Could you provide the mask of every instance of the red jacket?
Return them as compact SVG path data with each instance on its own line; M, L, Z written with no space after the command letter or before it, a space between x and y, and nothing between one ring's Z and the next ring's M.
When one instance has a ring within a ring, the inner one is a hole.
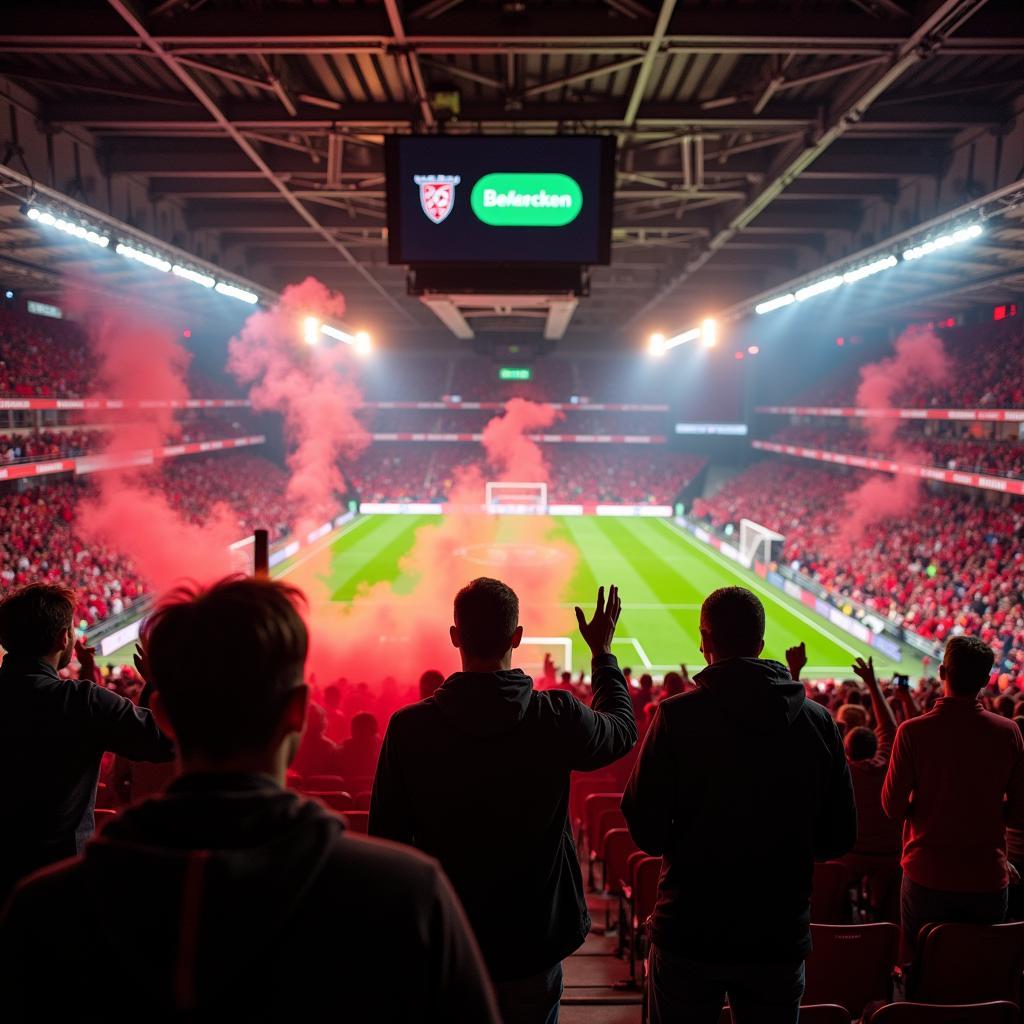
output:
M947 697L938 700L931 712L900 725L882 795L883 808L891 818L904 820L902 868L913 882L939 891L992 892L1008 885L1005 827L1024 827L1024 740L1015 722L985 711L975 698Z

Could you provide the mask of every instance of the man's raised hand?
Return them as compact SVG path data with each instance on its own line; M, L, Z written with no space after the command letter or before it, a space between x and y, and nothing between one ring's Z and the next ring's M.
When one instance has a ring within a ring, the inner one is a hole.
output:
M800 644L786 650L785 654L787 664L790 670L791 677L795 680L799 680L801 671L807 665L807 659L805 643L801 642Z
M591 620L587 622L583 610L577 605L575 611L581 635L595 657L600 654L611 653L611 645L618 619L621 612L621 604L617 586L611 585L609 589L606 603L604 586L599 588L595 611Z
M853 671L869 688L873 688L877 687L877 683L873 663L873 658L870 656L866 662L863 658L858 657L852 667Z

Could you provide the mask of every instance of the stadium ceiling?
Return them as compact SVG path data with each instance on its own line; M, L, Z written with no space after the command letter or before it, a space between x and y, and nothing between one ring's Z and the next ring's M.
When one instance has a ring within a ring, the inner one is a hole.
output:
M1020 159L1019 143L991 169L953 174L968 145L996 145L1019 129L1024 78L1024 9L1019 0L413 0L247 0L66 0L65 4L6 4L0 31L0 75L32 97L34 119L51 139L68 132L94 146L107 190L120 178L143 179L153 204L173 204L184 224L172 240L274 290L311 273L346 293L353 318L381 333L437 333L437 321L421 303L405 296L405 270L387 266L382 138L394 132L613 133L619 140L612 265L591 272L591 296L580 303L567 336L584 343L686 324L909 227L907 205L926 203L918 222L1006 184ZM1022 267L1021 232L1007 229L977 279ZM475 318L475 329L538 333L537 319L514 320ZM950 278L932 285L943 300L969 281ZM34 258L31 240L20 239L27 264Z

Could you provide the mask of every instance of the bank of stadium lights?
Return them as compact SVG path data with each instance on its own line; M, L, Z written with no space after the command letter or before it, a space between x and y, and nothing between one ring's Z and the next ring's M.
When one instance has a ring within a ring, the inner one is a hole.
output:
M259 301L259 297L256 293L224 281L219 281L215 286L215 291L220 294L251 304L255 304Z
M668 338L660 332L653 333L648 340L648 352L652 357L659 358L669 350L673 348L699 339L705 348L712 348L717 344L718 328L717 321L711 318L705 318L699 326Z
M835 289L843 285L855 283L865 278L896 267L900 261L893 253L851 269L840 275L834 275L809 284L795 291L774 297L757 304L754 313L762 315ZM981 224L975 223L933 238L903 251L902 261L907 262L919 259L938 251L978 238L984 232Z
M226 281L219 281L213 276L201 270L168 259L156 252L141 248L130 240L116 242L113 248L116 254L147 266L159 272L168 273L206 289L212 289L223 295L251 304L257 303L260 299L256 293ZM102 248L110 246L112 238L100 228L28 202L22 208L28 219L41 226L53 228Z
M319 342L321 335L343 343L352 347L357 354L366 357L372 350L372 339L369 333L364 330L351 333L322 322L315 316L308 316L303 319L303 337L306 344L315 347Z
M984 232L980 224L973 224L929 240L917 246L909 248L903 252L903 260L908 261L915 260L957 244L972 240L978 237Z
M27 217L32 221L47 227L52 227L74 237L88 242L105 249L109 244L110 240L108 236L86 224L72 221L46 210L30 205L26 210Z

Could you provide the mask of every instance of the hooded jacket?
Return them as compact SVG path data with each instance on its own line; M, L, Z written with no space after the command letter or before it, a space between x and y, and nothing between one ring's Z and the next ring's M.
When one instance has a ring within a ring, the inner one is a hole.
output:
M628 752L636 741L636 725L624 678L612 654L593 660L593 704L588 708L567 691L534 691L531 678L520 670L452 674L433 696L394 714L383 742L372 794L369 823L370 833L414 846L439 859L465 908L495 981L518 979L549 969L582 944L590 928L579 865L568 819L570 772L603 768Z
M63 680L48 661L7 653L0 668L0 694L4 703L0 722L0 801L9 831L0 847L0 905L6 898L15 881L35 869L76 854L92 834L94 827L94 805L102 755L108 750L132 760L162 762L174 760L173 743L162 734L149 711L134 705L131 701L88 680Z
M347 834L340 818L278 786L269 777L250 775L189 775L176 780L163 796L126 810L87 846L83 857L35 874L18 888L0 925L0 1017L6 1021L49 1019L53 1011L73 1009L75 1017L150 1020L193 1014L224 1020L344 1019L401 1022L498 1021L486 973L459 904L435 861L394 845Z
M839 731L826 710L805 698L804 688L776 661L737 657L713 664L694 678L698 689L661 702L621 803L634 841L647 853L664 857L652 930L657 946L696 960L745 963L797 963L810 951L810 901L814 861L840 857L856 842L857 824L851 777Z

